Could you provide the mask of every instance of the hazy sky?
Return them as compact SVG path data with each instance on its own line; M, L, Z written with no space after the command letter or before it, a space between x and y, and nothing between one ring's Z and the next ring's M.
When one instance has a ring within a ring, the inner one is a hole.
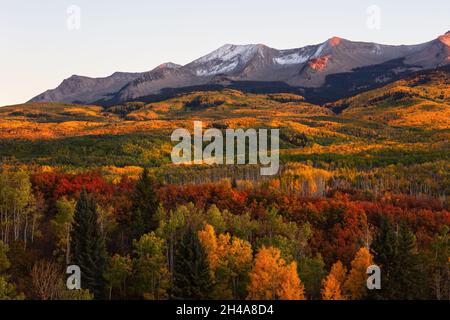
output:
M170 61L181 64L185 64L227 43L239 44L262 43L278 49L293 48L322 42L335 35L353 40L370 41L389 44L410 44L428 41L450 30L450 0L369 0L317 0L313 1L291 0L161 0L127 0L70 0L0 0L0 106L9 104L22 103L45 90L58 86L63 79L75 74L97 77L109 75L116 71L147 71L162 63ZM380 8L380 29L368 28L367 23L369 15L366 11L372 4ZM80 9L80 28L77 29L76 11L66 12L73 5Z

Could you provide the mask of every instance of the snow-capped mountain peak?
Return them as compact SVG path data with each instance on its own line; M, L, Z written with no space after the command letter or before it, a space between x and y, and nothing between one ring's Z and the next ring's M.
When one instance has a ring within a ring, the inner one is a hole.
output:
M259 46L251 44L247 45L240 45L226 44L218 49L203 57L200 58L195 62L202 63L214 60L220 60L225 61L240 58L243 60L246 60L252 57L258 49Z
M362 67L369 67L380 75L377 79L389 81L395 77L422 69L436 68L450 63L450 33L448 32L436 39L417 45L384 45L368 42L356 42L337 37L333 37L321 43L293 49L279 50L260 44L239 45L227 44L184 66L168 63L161 65L150 71L142 73L116 73L106 78L94 78L75 76L69 78L56 88L45 92L35 97L31 101L49 101L87 103L114 103L163 94L172 90L179 90L217 85L217 79L221 79L220 85L228 86L234 83L245 82L244 87L256 86L259 91L262 82L282 84L288 86L294 90L327 90L335 79L332 75L345 74L349 83L348 88L354 88L361 80ZM266 90L278 90L269 83ZM354 93L353 89L349 89L349 93Z
M265 46L261 45L240 45L226 44L218 49L194 61L190 64L197 76L209 76L224 73L229 73L249 62L256 54L264 55L262 48Z

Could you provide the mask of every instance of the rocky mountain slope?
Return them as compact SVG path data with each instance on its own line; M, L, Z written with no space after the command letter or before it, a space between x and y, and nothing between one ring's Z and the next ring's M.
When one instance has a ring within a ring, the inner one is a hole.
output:
M321 103L352 95L391 82L415 71L430 69L450 64L450 31L436 39L419 45L404 45L396 46L352 41L334 37L320 44L295 49L281 50L274 49L261 44L253 45L225 45L209 54L183 66L172 63L165 63L150 71L142 73L117 73L105 78L93 78L73 76L63 81L61 85L55 89L44 92L31 100L33 102L59 102L109 105L132 100L146 100L181 92L187 92L199 90L215 90L223 88L231 88L251 92L288 92L301 94L311 101Z

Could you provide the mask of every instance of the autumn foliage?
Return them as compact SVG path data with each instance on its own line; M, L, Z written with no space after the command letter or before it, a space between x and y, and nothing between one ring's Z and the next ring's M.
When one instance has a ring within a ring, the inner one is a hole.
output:
M332 267L330 272L327 277L323 280L322 285L322 300L347 300L343 292L343 287L347 274L347 270L339 260Z
M351 268L348 276L344 284L344 290L351 299L355 300L359 300L363 298L367 292L366 284L367 276L367 268L373 264L373 260L372 256L367 248L362 247L357 253L354 259L351 263Z
M297 265L294 261L288 264L281 256L280 250L272 247L262 247L255 257L255 262L250 274L250 281L248 289L249 294L247 299L260 300L269 300L273 299L286 300L304 300L304 287L297 273Z

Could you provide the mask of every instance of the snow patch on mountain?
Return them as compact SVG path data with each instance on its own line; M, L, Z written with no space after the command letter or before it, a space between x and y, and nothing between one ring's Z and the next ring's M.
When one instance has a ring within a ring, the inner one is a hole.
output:
M235 45L227 44L207 55L196 60L191 64L198 76L208 76L223 73L231 72L240 65L244 65L254 57L258 52L263 56L262 50L259 50L260 46L256 45Z
M238 66L239 62L237 61L233 61L229 62L225 61L226 62L216 65L214 65L208 68L200 68L196 70L197 77L198 76L206 76L224 73L231 72Z
M324 43L320 45L312 57L313 58L319 58L321 55L327 44L328 43Z
M220 60L224 61L231 60L238 58L244 61L250 59L254 55L257 50L257 45L235 45L227 44L207 55L195 61L197 63L203 63L216 60Z
M310 57L310 55L302 53L297 52L295 53L289 54L274 58L273 61L278 64L281 65L285 65L300 64L306 62Z
M382 47L378 44L374 44L374 46L372 50L372 53L376 55L380 55L384 52L383 51Z

